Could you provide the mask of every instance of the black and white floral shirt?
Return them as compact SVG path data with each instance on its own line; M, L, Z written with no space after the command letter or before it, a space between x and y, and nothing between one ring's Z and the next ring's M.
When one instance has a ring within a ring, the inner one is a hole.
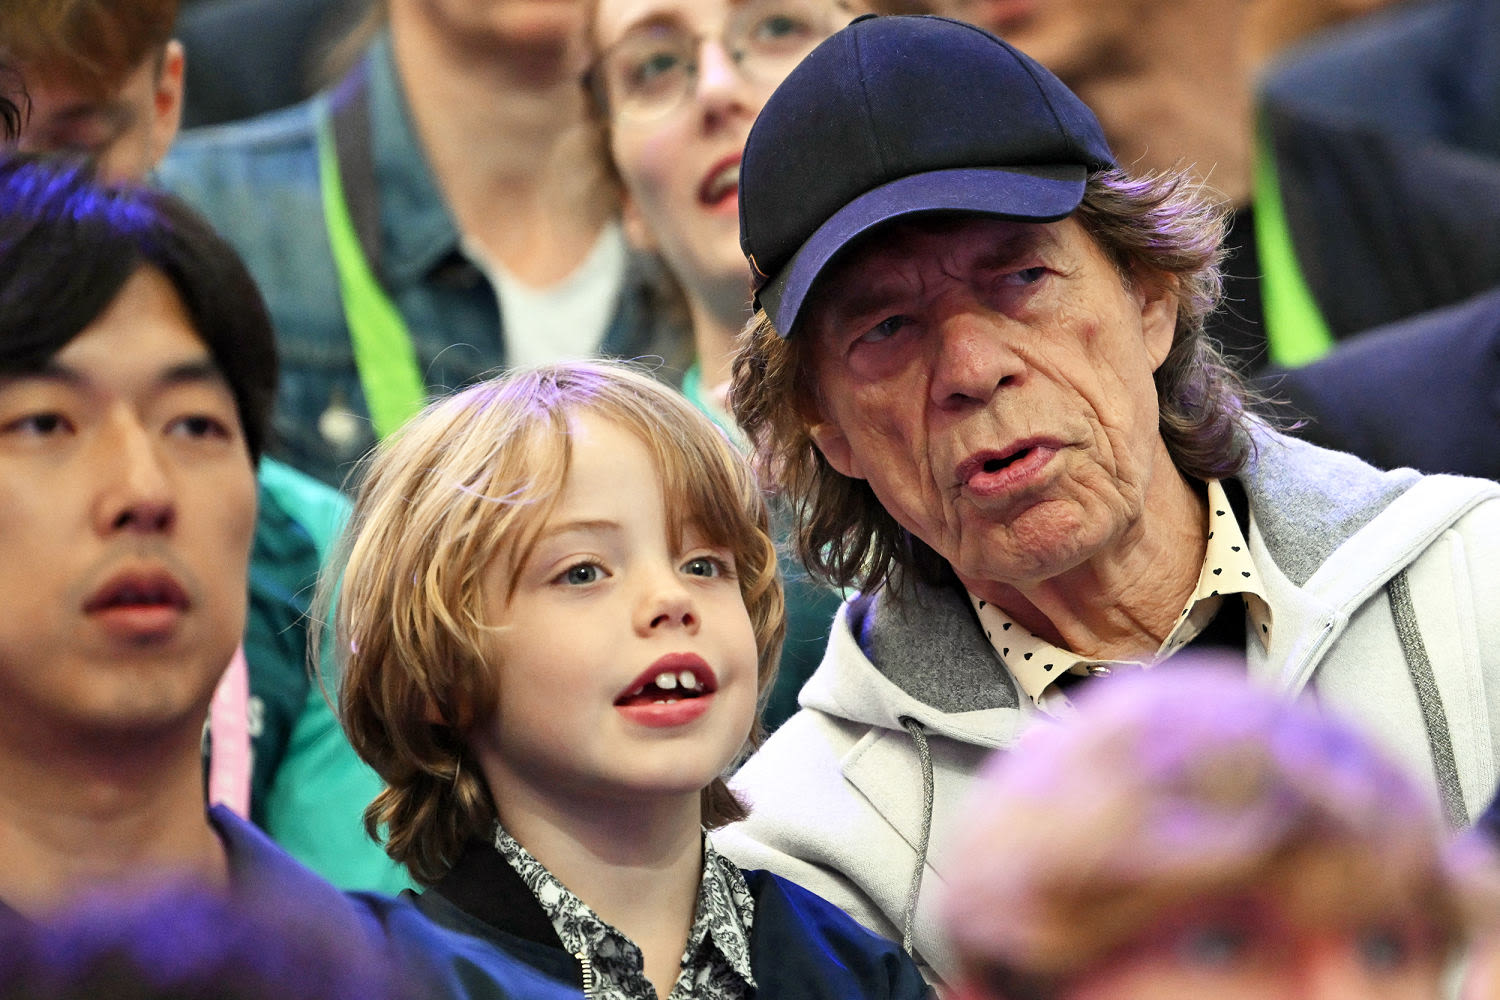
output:
M740 1000L754 996L755 984L751 968L749 944L755 904L741 871L714 850L705 834L703 867L695 915L681 962L681 972L667 1000ZM660 1000L644 972L644 958L638 946L594 912L497 824L494 845L536 898L562 942L584 964L585 994L591 1000Z

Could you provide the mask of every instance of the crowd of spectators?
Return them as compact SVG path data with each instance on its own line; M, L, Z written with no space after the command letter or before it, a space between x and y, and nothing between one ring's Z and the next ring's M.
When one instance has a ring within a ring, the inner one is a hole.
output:
M1490 997L1500 983L1500 259L1500 2L1489 0L8 0L0 8L0 637L0 997L914 997L1020 1000L1201 996Z

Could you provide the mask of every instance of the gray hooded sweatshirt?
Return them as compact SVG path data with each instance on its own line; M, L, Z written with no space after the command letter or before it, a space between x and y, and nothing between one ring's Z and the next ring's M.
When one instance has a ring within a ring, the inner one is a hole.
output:
M1496 790L1500 729L1500 485L1486 480L1378 471L1356 459L1267 431L1259 434L1252 466L1240 478L1251 507L1248 543L1276 613L1269 649L1247 642L1250 676L1293 694L1309 688L1436 786L1451 823L1458 825L1479 814ZM962 873L951 869L946 846L961 820L967 787L988 753L1011 745L1037 712L1020 699L999 656L985 639L963 594L916 586L896 601L882 592L850 599L839 611L824 660L801 693L801 709L743 767L730 784L751 807L750 819L714 834L716 846L743 868L766 868L824 896L876 931L905 942L930 978L949 979L955 971L952 953L939 933L935 901L946 891L962 891Z

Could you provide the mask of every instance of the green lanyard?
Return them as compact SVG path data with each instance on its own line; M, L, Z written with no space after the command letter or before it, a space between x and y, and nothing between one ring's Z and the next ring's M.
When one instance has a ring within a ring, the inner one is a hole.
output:
M318 121L318 152L320 188L325 224L340 285L342 304L352 343L356 366L376 435L383 439L421 409L427 394L412 339L404 319L377 280L359 244L345 196L331 122L325 108Z
M1333 338L1299 267L1286 218L1267 126L1262 121L1258 127L1253 169L1254 213L1254 230L1262 274L1263 321L1265 325L1270 360L1277 365L1292 367L1308 363L1326 354L1333 346Z

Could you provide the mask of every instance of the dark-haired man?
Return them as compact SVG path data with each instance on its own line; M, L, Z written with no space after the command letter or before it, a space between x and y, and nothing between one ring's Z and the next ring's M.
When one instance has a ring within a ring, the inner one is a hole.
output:
M319 686L310 682L306 668L307 617L315 580L347 512L347 503L338 492L268 457L259 464L260 504L250 571L251 598L243 661L236 659L215 714L216 754L209 793L242 809L293 854L343 887L396 889L407 883L401 873L364 833L360 812L379 789L378 779L350 750ZM106 180L140 181L155 167L175 139L181 110L184 52L171 36L177 0L7 0L0 8L0 57L12 64L30 98L30 112L14 137L22 150L85 157Z
M253 283L227 245L179 205L149 195L95 190L84 172L18 156L0 163L0 429L0 599L8 609L0 628L0 842L9 861L0 874L0 901L24 915L41 916L105 886L177 876L215 886L279 876L256 862L266 843L227 811L215 812L216 828L205 824L199 739L210 699L245 627L247 565L256 514L255 468L275 387L276 358L270 329Z
M817 47L772 95L750 133L741 167L741 233L760 308L736 360L731 404L798 511L797 550L809 568L858 593L840 610L823 664L801 693L802 710L775 733L732 782L754 805L750 819L717 837L731 858L799 881L887 933L903 936L940 979L956 968L931 911L931 884L956 878L947 853L960 797L982 758L1040 715L1069 715L1069 688L1101 673L1147 668L1189 647L1225 646L1246 657L1252 677L1292 694L1308 689L1370 725L1404 764L1440 788L1451 823L1462 823L1490 797L1500 759L1500 607L1500 487L1484 481L1378 472L1352 458L1284 438L1246 413L1244 394L1202 327L1218 296L1219 214L1185 177L1137 178L1119 166L1092 111L1040 64L980 29L943 18L863 18Z
M246 625L246 576L256 521L256 465L265 444L278 367L272 332L259 292L235 252L176 198L134 187L97 187L86 168L20 155L0 162L0 428L0 723L0 921L47 922L91 897L143 893L176 883L264 908L284 899L287 914L310 915L329 942L380 950L411 974L421 996L564 996L562 988L498 955L484 955L469 936L436 927L407 902L343 894L292 859L254 826L221 805L205 810L199 742L211 698ZM171 968L181 941L155 940L150 960ZM433 960L455 954L446 969Z

